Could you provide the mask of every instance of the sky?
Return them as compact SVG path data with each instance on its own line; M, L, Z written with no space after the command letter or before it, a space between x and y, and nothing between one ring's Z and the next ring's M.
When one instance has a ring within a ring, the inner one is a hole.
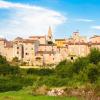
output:
M25 38L26 38L33 35L46 35L48 31L49 26L51 26L54 38L67 38L71 36L74 31L79 31L82 36L85 36L90 37L94 35L100 35L100 0L0 0L0 37L3 37L9 39L13 39L18 36Z

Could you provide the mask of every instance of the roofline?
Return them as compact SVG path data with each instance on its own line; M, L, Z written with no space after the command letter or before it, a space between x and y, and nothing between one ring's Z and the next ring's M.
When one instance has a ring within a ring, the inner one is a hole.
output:
M89 38L92 39L90 38L100 37L99 35L95 35L92 37Z
M55 39L55 41L65 40L67 39Z
M38 38L36 37L40 38L44 38L46 36L44 35L42 36L31 36L28 38Z

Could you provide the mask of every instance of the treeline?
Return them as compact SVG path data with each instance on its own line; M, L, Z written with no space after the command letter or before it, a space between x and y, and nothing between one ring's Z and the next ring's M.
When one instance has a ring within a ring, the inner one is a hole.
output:
M30 86L37 87L44 85L48 86L49 87L59 87L66 86L74 87L81 86L87 84L93 85L99 87L100 89L100 50L98 49L91 49L91 51L89 55L85 57L80 57L73 61L73 62L66 60L62 61L57 65L55 69L31 69L33 68L27 69L21 69L17 66L13 66L9 64L4 57L0 56L0 92L10 91L14 90L13 91L21 89L24 87Z

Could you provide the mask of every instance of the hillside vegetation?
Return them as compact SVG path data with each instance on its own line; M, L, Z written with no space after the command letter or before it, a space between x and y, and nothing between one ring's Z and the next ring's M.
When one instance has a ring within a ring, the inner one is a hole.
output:
M16 65L10 65L4 57L0 56L0 92L15 91L17 91L24 88L24 87L31 86L32 88L31 92L32 91L34 90L35 91L40 87L44 85L48 87L48 88L61 87L65 87L69 88L70 87L71 89L75 88L85 88L86 90L91 89L92 89L97 93L95 94L100 96L100 60L100 50L98 49L91 49L91 51L89 55L85 57L80 57L73 61L73 62L66 60L62 61L57 65L55 69L32 69L34 68L26 69L21 69Z

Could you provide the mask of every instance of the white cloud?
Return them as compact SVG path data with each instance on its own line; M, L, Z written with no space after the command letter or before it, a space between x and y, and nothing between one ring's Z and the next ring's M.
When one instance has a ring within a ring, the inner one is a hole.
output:
M0 31L1 35L4 35L9 38L12 38L16 36L24 36L24 37L32 35L40 35L47 34L48 27L51 26L52 26L54 30L56 26L65 22L67 18L64 17L61 13L57 12L56 11L41 7L32 5L28 5L19 3L15 3L4 1L1 0L0 3L0 9L2 9L2 8L10 10L9 14L7 15L11 16L5 19L4 20L0 19L1 20L0 27Z
M93 22L95 20L87 19L76 19L76 21L81 22Z
M93 26L90 28L100 30L100 26Z

